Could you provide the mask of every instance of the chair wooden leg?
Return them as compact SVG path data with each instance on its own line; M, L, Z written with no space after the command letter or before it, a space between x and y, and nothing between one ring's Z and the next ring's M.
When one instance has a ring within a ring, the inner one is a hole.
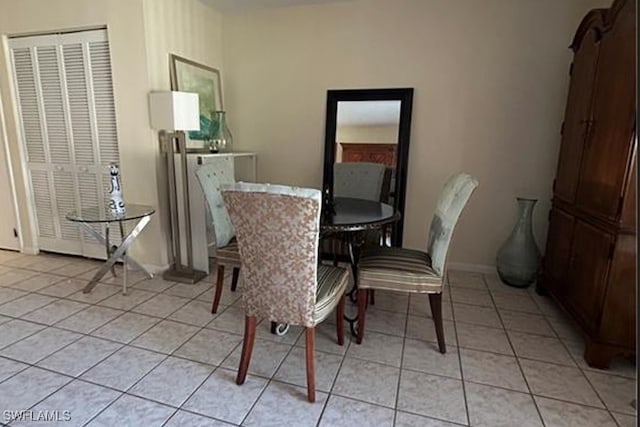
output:
M218 307L221 297L224 280L224 271L225 269L223 265L219 265L217 271L217 279L216 286L213 303L212 304L212 310L211 312L215 314L217 311Z
M375 305L375 290L373 289L372 288L369 292L369 302L371 305Z
M337 342L339 346L344 346L344 319L345 299L345 295L343 294L340 299L337 306L336 313Z
M232 276L231 291L234 292L235 292L237 288L237 284L239 279L239 275L240 269L239 267L234 267L232 272Z
M275 335L277 332L277 327L278 323L275 321L271 321L270 326L270 333Z
M315 327L306 327L306 361L307 381L307 385L308 401L312 403L315 402L315 377L314 358L315 336Z
M442 354L446 353L446 347L443 327L442 308L442 296L440 292L436 294L429 294L429 301L432 315L436 331L437 338L439 350Z
M368 289L358 289L358 319L357 332L356 343L361 344L364 334L365 322L365 318L366 308L368 300Z
M241 386L245 382L255 340L256 328L257 321L255 316L245 316L245 325L243 345L242 350L240 363L236 383Z

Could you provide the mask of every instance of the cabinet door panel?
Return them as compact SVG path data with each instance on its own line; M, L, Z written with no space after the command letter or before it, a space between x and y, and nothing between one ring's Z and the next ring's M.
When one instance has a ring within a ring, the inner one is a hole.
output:
M636 288L635 284L636 272L636 237L632 235L621 235L617 241L615 254L612 261L611 272L609 278L609 284L605 300L602 321L600 327L600 336L603 341L616 345L635 348L636 303Z
M574 311L593 332L599 322L600 314L606 288L606 279L609 263L609 255L612 248L613 236L584 222L577 220L575 227L573 246L566 283L567 301Z
M574 225L575 221L573 217L555 208L551 212L547 243L544 258L544 270L545 286L558 295L562 295L566 293L565 281L571 253Z
M620 201L625 181L632 143L635 112L635 12L630 10L620 12L612 29L604 34L601 43L595 82L592 106L592 123L590 133L587 137L578 190L577 204L588 212L611 219L617 219L621 208ZM634 8L634 1L628 1L629 8Z
M574 203L578 184L586 129L589 116L596 67L598 61L600 33L598 29L592 27L584 36L575 54L573 63L568 97L563 128L554 192L556 196L570 203Z

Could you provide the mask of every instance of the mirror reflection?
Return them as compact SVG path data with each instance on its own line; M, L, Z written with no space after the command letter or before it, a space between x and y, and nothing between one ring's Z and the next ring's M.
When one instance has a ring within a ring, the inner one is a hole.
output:
M337 102L333 195L339 197L347 197L363 199L393 204L395 183L395 177L401 104L399 100L377 100L373 101L341 101Z
M410 135L413 88L383 88L381 89L349 89L327 90L327 97L324 160L323 191L327 199L363 199L370 203L376 203L382 209L386 203L400 216L399 220L387 226L381 244L401 247L404 221L403 214L405 201Z

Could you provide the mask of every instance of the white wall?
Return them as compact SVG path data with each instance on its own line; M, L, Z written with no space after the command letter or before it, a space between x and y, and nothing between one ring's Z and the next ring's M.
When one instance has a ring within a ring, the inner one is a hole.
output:
M227 107L237 148L259 152L261 180L315 187L321 186L326 96L327 89L415 87L405 221L405 246L423 248L425 244L430 216L444 180L454 171L464 170L479 178L480 186L461 219L450 258L453 262L492 266L498 246L506 239L516 218L516 195L529 194L541 199L535 215L535 230L540 246L544 244L551 187L556 165L571 56L568 45L583 15L593 7L609 6L609 0L395 0L360 0L344 2L276 9L225 15L223 20Z
M196 0L61 0L51 1L29 0L0 0L0 34L4 37L11 35L50 32L62 30L93 28L107 26L111 49L115 101L124 195L127 202L149 204L160 208L151 223L137 241L132 251L139 261L152 267L160 268L167 265L167 223L163 171L159 169L159 150L156 132L150 130L148 114L148 94L150 90L169 89L169 70L168 53L173 52L213 66L221 66L221 26L219 13ZM27 252L33 246L35 237L29 234L28 204L20 163L18 121L11 86L6 43L0 54L0 93L5 111L8 147L15 173L21 225L25 234Z

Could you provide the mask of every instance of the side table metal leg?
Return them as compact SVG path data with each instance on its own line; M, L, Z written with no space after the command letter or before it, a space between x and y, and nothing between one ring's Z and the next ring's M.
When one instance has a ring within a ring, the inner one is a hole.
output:
M128 235L123 240L121 244L117 249L98 271L96 273L87 286L83 289L83 293L89 293L97 284L100 278L116 263L118 259L122 258L130 246L144 228L150 221L150 217L148 216L142 218Z
M123 262L123 289L122 294L125 295L127 294L127 290L128 262L128 257L126 251L125 251L122 258ZM123 222L119 221L120 234L123 239L125 237Z
M107 259L110 258L114 250L111 246L110 243L110 227L109 222L105 223L105 242ZM113 276L113 277L117 277L116 273L115 266L111 268L111 272Z

